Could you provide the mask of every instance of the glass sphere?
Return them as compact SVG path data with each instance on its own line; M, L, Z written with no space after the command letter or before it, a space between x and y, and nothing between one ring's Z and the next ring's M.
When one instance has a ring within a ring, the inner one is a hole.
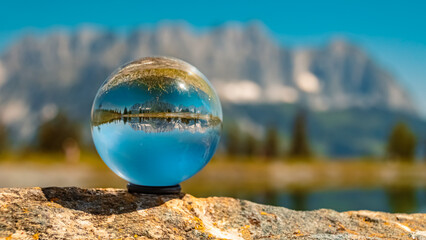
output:
M222 123L222 111L219 99L212 86L205 76L193 66L181 60L167 57L146 57L132 62L123 66L110 75L97 92L91 111L91 125L92 135L97 151L109 168L122 178L133 184L147 186L170 186L178 184L194 175L204 167L212 157L217 148L221 133Z

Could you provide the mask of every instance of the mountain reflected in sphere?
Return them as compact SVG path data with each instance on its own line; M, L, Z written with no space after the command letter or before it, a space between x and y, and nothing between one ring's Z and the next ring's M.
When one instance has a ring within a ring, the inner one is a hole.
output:
M148 57L130 63L118 69L105 81L98 91L92 107L91 118L91 126L93 139L97 150L104 162L118 175L131 183L146 186L170 186L178 184L194 175L208 163L216 150L220 138L222 123L222 111L219 99L213 88L204 75L191 65L178 59L163 57Z

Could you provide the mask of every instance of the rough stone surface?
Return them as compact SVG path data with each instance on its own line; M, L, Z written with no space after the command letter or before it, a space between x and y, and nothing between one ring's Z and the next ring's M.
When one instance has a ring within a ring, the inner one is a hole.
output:
M426 239L426 214L393 214L365 211L358 211L341 213L331 210L322 209L315 211L295 211L284 208L257 204L247 201L224 197L196 198L188 194L161 196L138 194L130 194L124 189L100 189L54 188L20 188L0 189L0 239Z

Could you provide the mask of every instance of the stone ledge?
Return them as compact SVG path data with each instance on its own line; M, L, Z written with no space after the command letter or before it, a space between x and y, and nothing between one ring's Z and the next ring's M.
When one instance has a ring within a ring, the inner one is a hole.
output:
M339 212L325 209L313 211L295 211L284 208L257 204L248 201L222 197L196 198L188 194L161 196L138 194L130 194L124 189L97 189L63 188L51 187L53 188L0 188L0 239L426 239L426 214L394 214L366 211Z

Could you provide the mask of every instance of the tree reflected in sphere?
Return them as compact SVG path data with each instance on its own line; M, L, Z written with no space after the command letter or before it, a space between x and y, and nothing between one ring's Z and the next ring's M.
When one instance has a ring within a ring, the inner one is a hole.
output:
M133 184L147 186L170 186L178 184L194 175L208 163L216 150L220 138L222 125L222 111L219 99L212 86L205 76L193 66L181 60L165 57L147 57L130 63L116 70L103 84L98 91L92 107L91 118L92 135L97 151L103 160L117 175Z

